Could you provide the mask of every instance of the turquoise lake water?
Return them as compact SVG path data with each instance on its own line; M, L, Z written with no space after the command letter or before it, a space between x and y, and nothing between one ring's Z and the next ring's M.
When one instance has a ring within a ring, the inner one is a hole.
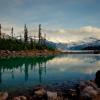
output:
M73 83L77 81L83 80L87 80L94 79L95 75L95 72L98 70L100 70L100 55L92 54L70 54L66 55L62 55L41 57L25 57L7 58L0 58L0 90L7 90L11 89L24 88L31 87L35 85L42 84L49 84L49 85L58 83L62 83L66 81L72 81Z

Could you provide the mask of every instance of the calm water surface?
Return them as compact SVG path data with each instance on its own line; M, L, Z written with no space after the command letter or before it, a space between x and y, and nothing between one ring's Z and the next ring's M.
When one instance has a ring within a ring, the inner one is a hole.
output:
M71 54L67 55L50 56L42 57L26 57L8 58L0 58L0 90L6 90L20 88L24 88L31 87L35 85L42 84L54 84L63 82L67 81L71 81L73 82L77 81L84 80L94 79L95 75L95 72L100 69L100 55L90 54Z

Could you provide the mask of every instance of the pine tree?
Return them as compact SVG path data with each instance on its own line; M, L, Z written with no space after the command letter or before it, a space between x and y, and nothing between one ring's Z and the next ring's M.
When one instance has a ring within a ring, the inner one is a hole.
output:
M1 37L1 23L0 25L0 39Z
M33 40L34 39L30 38L30 46L32 50L33 48Z
M44 46L46 43L46 34L44 34Z
M41 24L39 24L39 32L38 36L39 40L38 43L41 44Z
M13 39L13 26L11 29L11 35Z
M25 23L24 30L24 42L27 42L28 40L28 31Z

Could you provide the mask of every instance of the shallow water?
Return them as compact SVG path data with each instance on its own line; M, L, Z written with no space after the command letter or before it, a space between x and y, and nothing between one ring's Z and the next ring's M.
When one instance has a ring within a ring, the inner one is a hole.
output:
M47 56L45 57L25 57L7 58L0 58L0 90L5 90L23 88L31 87L35 85L41 84L52 85L60 83L67 82L72 83L77 82L81 80L87 80L94 79L95 75L95 72L100 69L100 55L92 54L69 54L67 55Z

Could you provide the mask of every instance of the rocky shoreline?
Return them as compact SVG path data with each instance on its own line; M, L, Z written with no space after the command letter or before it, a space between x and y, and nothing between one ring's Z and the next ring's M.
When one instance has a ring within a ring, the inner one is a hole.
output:
M8 56L13 57L18 57L31 56L41 56L54 55L62 53L61 52L61 51L56 50L52 51L44 50L26 50L22 51L24 50L20 51L14 51L4 50L0 50L0 57L10 57Z
M30 89L31 88L27 89L19 90L8 92L0 92L0 100L78 100L78 94L79 96L77 89L69 89L64 87L64 86L61 88L54 88L47 86L39 85L37 86L36 86Z
M41 85L35 86L32 88L25 89L21 90L17 89L16 91L6 92L1 91L0 94L0 100L100 100L100 88L98 88L96 84L95 85L94 81L90 81L92 80L88 81L82 81L78 84L74 85L74 88L71 88L70 86L70 88L63 84L62 85L61 87L55 87L57 88L46 86Z
M51 55L64 54L100 54L100 51L80 51L82 52L78 51L70 51L62 52L64 51L54 50L55 51L51 50L52 51L48 50L26 50L16 51L4 50L0 50L0 57L19 57L32 56L44 56Z

